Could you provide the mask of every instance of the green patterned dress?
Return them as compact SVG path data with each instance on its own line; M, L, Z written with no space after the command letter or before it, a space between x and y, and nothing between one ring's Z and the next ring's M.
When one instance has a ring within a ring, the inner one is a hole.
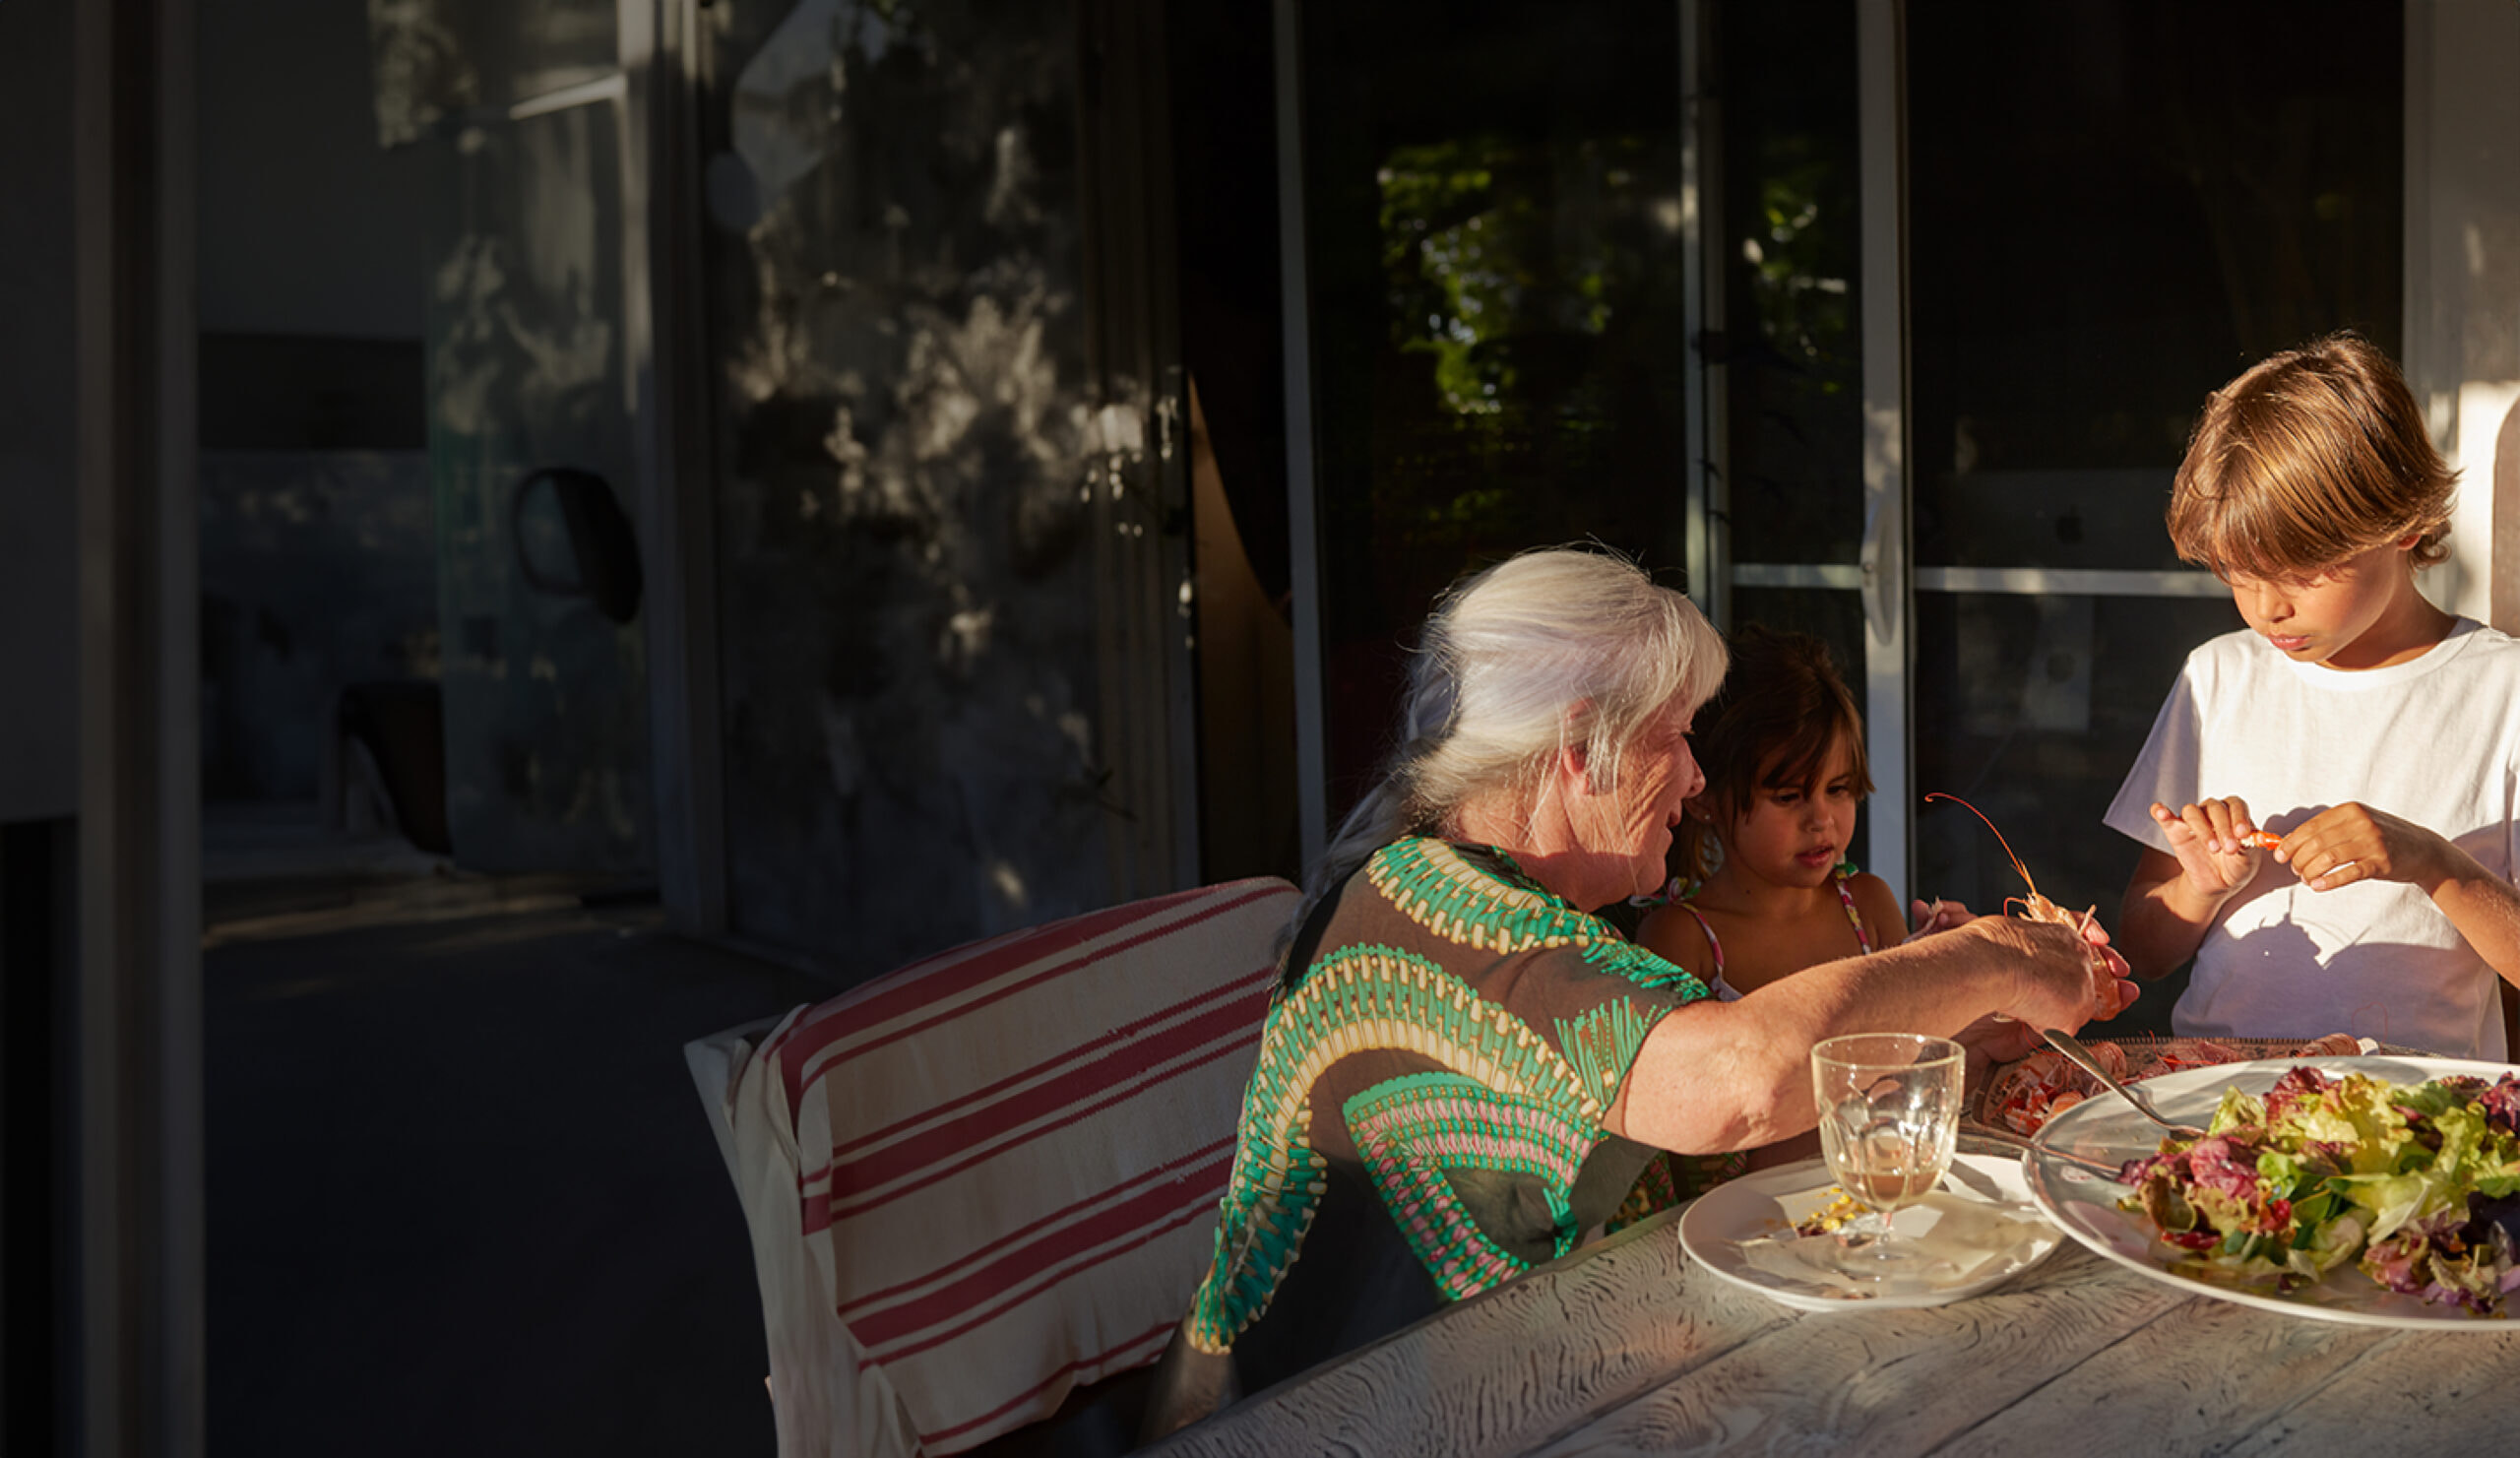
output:
M1316 913L1291 954L1307 971L1274 999L1245 1100L1212 1265L1168 1358L1163 1377L1156 1398L1205 1410L1303 1368L1571 1250L1585 1235L1671 1203L1693 1180L1650 1148L1606 1132L1602 1123L1649 1031L1674 1006L1710 995L1698 980L1540 887L1501 851L1410 838L1383 849Z

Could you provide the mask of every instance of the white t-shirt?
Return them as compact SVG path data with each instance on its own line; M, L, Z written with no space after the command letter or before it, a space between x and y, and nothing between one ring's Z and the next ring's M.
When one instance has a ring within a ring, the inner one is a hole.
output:
M2167 854L2168 838L2148 813L2156 799L2174 810L2206 796L2239 796L2258 826L2284 834L2330 807L2355 800L2439 833L2505 880L2520 860L2520 641L2462 617L2445 640L2412 663L2350 672L2292 662L2250 630L2220 636L2193 651L2105 819L2109 826ZM2270 856L2208 927L2172 1024L2182 1035L2290 1039L2347 1032L2448 1056L2504 1058L2497 977L2420 889L2372 880L2315 893Z

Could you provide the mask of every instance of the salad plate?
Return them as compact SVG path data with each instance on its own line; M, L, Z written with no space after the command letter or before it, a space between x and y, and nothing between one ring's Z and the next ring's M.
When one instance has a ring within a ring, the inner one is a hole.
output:
M2142 1275L2217 1299L2296 1315L2367 1326L2511 1332L2510 1322L2434 1304L2387 1289L2349 1266L2290 1294L2280 1294L2270 1285L2244 1287L2211 1282L2171 1269L2185 1253L2159 1241L2146 1215L2117 1208L2130 1189L2055 1157L2049 1149L2112 1163L2151 1156L2160 1149L2160 1130L2120 1100L2105 1096L2075 1106L2048 1121L2024 1161L2032 1199L2063 1232L2096 1253ZM2357 1072L2394 1084L2412 1084L2456 1074L2492 1081L2513 1070L2512 1065L2467 1060L2380 1054L2268 1059L2190 1069L2146 1080L2139 1086L2166 1118L2207 1126L2229 1086L2261 1096L2292 1068L2308 1065L2332 1077Z
M1818 1312L1940 1305L1991 1289L2041 1261L2063 1237L2032 1202L2020 1159L1961 1152L1938 1188L1894 1217L1892 1228L1904 1258L1889 1277L1876 1276L1865 1252L1846 1250L1830 1236L1796 1236L1794 1227L1834 1202L1841 1191L1824 1161L1810 1160L1730 1180L1688 1205L1678 1223L1680 1241L1691 1261L1723 1280L1793 1307Z

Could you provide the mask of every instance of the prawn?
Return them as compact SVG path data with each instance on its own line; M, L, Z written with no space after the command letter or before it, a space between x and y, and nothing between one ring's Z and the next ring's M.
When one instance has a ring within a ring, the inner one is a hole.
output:
M2028 868L1993 822L1975 806L1959 796L1939 792L1924 794L1925 800L1944 799L1961 805L1984 823L1996 838L2012 867L2025 883L2027 896L2007 898L2002 905L2007 912L2018 905L2025 919L2074 927L2078 933L2087 935L2096 914L2096 904L2079 914L2071 913L2040 893Z
M1993 822L1970 802L1955 795L1936 792L1925 794L1925 800L1948 799L1965 807L1993 833L2016 873L2023 879L2027 895L2005 899L2001 908L2007 912L2019 905L2023 919L2072 927L2083 941L2086 963L2105 978L2113 981L2113 975L2090 936L2097 910L2096 904L2079 914L2069 912L2039 892L2031 873ZM2106 983L2098 994L2102 1017L2112 1017L2119 1009ZM1999 1021L2012 1021L2001 1013L1992 1015Z

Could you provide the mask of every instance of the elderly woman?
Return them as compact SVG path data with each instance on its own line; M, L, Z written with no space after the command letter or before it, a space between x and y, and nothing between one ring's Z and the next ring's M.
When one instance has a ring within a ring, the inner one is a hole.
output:
M1523 554L1459 585L1430 619L1413 666L1402 745L1310 875L1245 1101L1213 1263L1160 1368L1146 1423L1150 1437L1570 1250L1618 1213L1670 1202L1662 1152L1716 1153L1762 1145L1814 1127L1807 1053L1819 1039L1861 1030L1956 1035L1990 1013L2066 1030L2120 1007L2122 962L2063 927L1991 918L1887 951L1816 967L1726 1004L1694 976L1624 940L1592 910L1658 887L1682 803L1703 785L1686 740L1692 715L1724 673L1722 640L1686 600L1616 557L1560 548Z

